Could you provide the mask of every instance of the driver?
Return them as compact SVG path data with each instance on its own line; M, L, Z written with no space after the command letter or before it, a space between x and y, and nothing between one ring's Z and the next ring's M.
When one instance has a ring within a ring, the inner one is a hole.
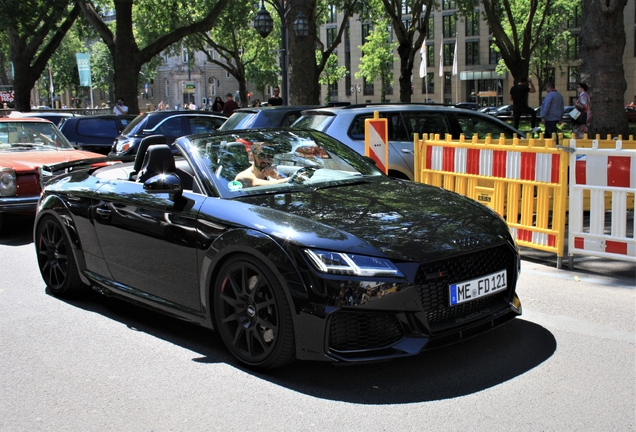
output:
M266 142L256 142L252 147L250 154L250 158L252 162L251 166L238 174L234 179L250 186L260 186L275 183L282 183L287 182L291 179L285 176L277 171L272 165L276 151L272 145Z

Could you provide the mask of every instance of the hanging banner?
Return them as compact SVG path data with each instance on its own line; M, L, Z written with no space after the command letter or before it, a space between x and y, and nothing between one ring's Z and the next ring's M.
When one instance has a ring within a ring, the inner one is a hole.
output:
M90 65L90 59L88 53L76 53L76 56L80 81L80 86L84 86L91 87L92 85Z

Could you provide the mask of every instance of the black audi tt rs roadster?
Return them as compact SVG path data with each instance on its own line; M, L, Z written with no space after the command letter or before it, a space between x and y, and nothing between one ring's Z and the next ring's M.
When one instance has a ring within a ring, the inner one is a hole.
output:
M105 295L115 296L218 331L228 350L243 364L258 369L278 368L296 359L341 362L366 362L409 356L485 332L521 314L521 304L515 292L520 266L518 249L504 221L490 209L470 199L439 188L387 177L368 159L323 133L308 130L254 129L187 136L177 139L178 156L156 136L146 138L133 161L75 162L42 168L42 178L47 184L40 199L34 229L37 258L44 281L54 296L73 296L88 286Z

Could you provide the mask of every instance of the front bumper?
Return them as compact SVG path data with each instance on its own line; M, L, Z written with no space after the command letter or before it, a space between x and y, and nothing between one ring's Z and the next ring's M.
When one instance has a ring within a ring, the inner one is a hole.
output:
M0 197L0 212L13 213L34 212L36 211L39 199L39 194L38 196L16 197Z

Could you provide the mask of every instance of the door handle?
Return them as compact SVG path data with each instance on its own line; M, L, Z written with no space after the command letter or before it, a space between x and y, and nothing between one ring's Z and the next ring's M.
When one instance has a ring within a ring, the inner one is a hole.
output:
M106 218L110 217L111 213L111 210L102 208L97 208L96 211L96 213L100 216L104 218Z

